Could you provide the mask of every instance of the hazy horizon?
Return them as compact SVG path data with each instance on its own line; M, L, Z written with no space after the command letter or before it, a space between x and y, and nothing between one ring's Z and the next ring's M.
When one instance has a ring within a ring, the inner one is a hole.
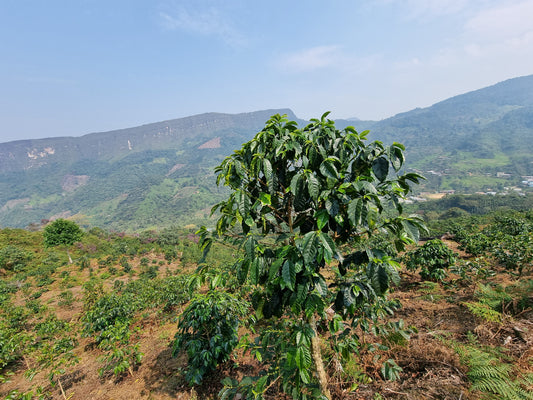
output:
M314 0L302 4L276 1L265 3L248 3L243 0L163 1L154 2L89 0L72 3L31 1L24 2L8 1L0 3L0 31L4 40L0 45L3 57L0 67L1 102L0 113L0 142L47 137L76 136L131 127L209 112L238 113L277 108L289 108L300 118L309 119L331 109L333 119L380 120L418 107L423 108L454 96L495 84L508 79L533 73L533 25L529 22L533 11L533 0L425 0L383 0L355 2L340 0L327 5Z

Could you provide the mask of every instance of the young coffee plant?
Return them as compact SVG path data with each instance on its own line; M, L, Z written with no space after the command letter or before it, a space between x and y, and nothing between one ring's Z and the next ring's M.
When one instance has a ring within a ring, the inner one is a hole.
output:
M516 271L520 277L524 270L530 270L533 265L533 232L525 232L515 236L505 235L499 235L495 238L493 246L493 253L497 260L510 271L512 272Z
M300 376L307 391L317 387L321 396L330 399L327 376L321 352L322 332L317 327L328 318L326 312L332 301L336 305L333 311L348 321L355 319L360 308L374 304L378 298L385 297L397 273L395 265L384 258L387 254L376 249L369 238L388 233L397 251L402 250L405 244L417 241L422 224L417 216L404 217L401 202L411 190L410 184L417 183L422 176L413 173L399 174L404 162L403 145L397 143L387 146L378 141L366 143L368 132L357 133L351 126L339 131L326 114L303 128L279 115L273 116L261 132L226 159L216 168L217 182L228 186L231 191L228 199L217 204L212 211L220 213L215 236L232 240L243 249L233 269L239 281L257 287L254 304L258 318L286 317L294 322L289 329L299 330L297 321L304 321L303 332L312 332L299 341L299 354L311 355L312 363L289 363L293 375L282 375L281 387L293 388L288 376ZM356 271L349 279L337 282L326 282L334 259L341 277ZM214 238L205 228L201 230L201 243L207 252Z
M420 269L420 275L424 280L441 281L447 276L447 271L449 267L455 264L456 258L456 254L446 246L446 244L439 239L433 239L418 248L407 253L403 259L406 265L407 269L414 271Z
M490 249L491 239L481 232L476 233L471 233L466 235L461 239L460 243L459 248L474 256L479 256L484 254Z
M143 355L139 349L139 344L131 344L130 339L132 333L128 324L123 322L117 321L114 325L109 327L103 331L100 337L98 348L106 352L100 359L103 365L99 370L100 377L111 371L117 378L127 373L133 376L133 371L135 367L141 364Z
M0 298L3 301L0 301L0 373L6 367L20 359L28 350L28 345L32 342L32 338L28 331L27 322L29 318L28 311L23 307L13 305L9 298L8 293L4 293ZM4 290L9 290L9 287L4 286Z
M533 227L530 221L521 214L516 213L510 216L508 215L496 215L494 222L490 224L483 229L483 234L489 238L490 242L490 250L498 262L513 274L517 272L519 276L525 271L529 270L533 265Z
M228 360L234 348L239 341L237 332L241 318L248 314L249 307L247 303L238 299L226 292L213 290L203 295L197 295L192 301L180 317L178 324L178 329L173 346L173 354L177 355L181 350L186 350L188 357L188 365L186 371L186 379L190 385L200 384L205 374L215 369L217 365Z
M0 268L9 271L20 271L26 267L26 266L33 257L32 253L24 250L16 246L10 245L0 248Z
M61 391L63 392L61 378L66 372L68 367L71 367L79 362L79 358L73 351L78 343L75 338L67 337L61 337L52 342L46 342L42 344L38 350L38 354L36 361L40 369L44 369L48 371L48 379L52 387L59 385Z
M491 264L486 258L474 258L476 259L464 260L460 260L453 266L449 270L458 276L454 283L458 283L464 285L468 285L495 275L496 273L492 268Z
M267 327L262 325L258 335L253 342L245 342L243 348L268 367L256 377L249 376L239 381L227 377L223 382L224 387L220 393L221 399L232 399L239 393L246 399L262 399L266 389L278 381L283 391L296 399L321 398L321 390L315 385L309 385L312 381L312 371L311 340L314 334L311 326L303 321L293 321L285 319L279 319L271 322Z
M97 334L96 339L98 343L103 339L103 332L117 323L129 323L135 311L136 300L133 295L129 294L123 296L112 293L100 297L94 304L85 314L82 318L84 325L84 332L86 335Z

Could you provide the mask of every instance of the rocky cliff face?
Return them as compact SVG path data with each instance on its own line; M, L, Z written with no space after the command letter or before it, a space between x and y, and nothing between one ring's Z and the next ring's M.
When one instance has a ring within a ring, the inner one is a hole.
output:
M33 140L24 140L4 143L0 143L0 173L11 172L38 168L47 164L67 164L86 159L95 160L117 160L133 152L174 148L180 149L189 141L193 142L200 139L196 145L200 146L207 141L214 139L213 134L217 132L224 132L231 135L231 129L237 129L241 131L256 131L261 129L268 118L275 113L286 114L292 119L296 119L291 110L284 109L237 114L208 113L130 128L106 132L88 134L80 137L64 137Z
M270 116L277 113L286 114L292 119L297 119L290 110L281 109L231 115L227 114L210 113L120 130L86 135L81 137L65 137L0 143L0 226L23 226L59 215L64 217L77 216L89 224L120 229L158 224L163 225L194 218L199 209L207 209L215 199L213 167L222 159L263 128Z

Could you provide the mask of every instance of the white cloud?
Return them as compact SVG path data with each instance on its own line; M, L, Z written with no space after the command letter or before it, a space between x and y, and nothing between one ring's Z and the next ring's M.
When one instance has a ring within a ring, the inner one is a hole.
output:
M337 65L342 57L339 45L330 45L328 46L318 46L292 53L283 56L279 63L279 66L286 70L294 72L309 71L326 68Z
M405 0L411 12L411 16L415 18L426 16L440 16L454 14L458 13L465 9L469 2L466 0Z
M197 11L189 10L184 7L180 7L176 11L171 13L167 12L159 12L161 24L165 29L172 30L180 30L194 34L198 34L204 36L218 36L227 44L231 46L238 47L245 45L246 39L232 25L229 19L225 18L218 9L212 7L201 11Z
M337 77L344 76L348 79L348 77L366 72L373 68L383 57L379 54L359 55L347 53L340 45L326 45L322 46L317 46L298 51L285 54L278 58L277 67L282 71L291 73L310 72L328 70L335 70Z
M446 10L450 11L454 9L454 4L458 11L457 15L462 21L462 28L455 32L451 31L447 39L446 46L434 49L432 53L426 54L415 61L409 59L399 61L394 64L397 68L425 67L430 68L460 68L466 71L484 69L496 71L501 75L516 73L530 73L533 65L533 23L531 23L533 14L533 0L512 0L501 2L486 1L482 3L485 7L474 7L470 4L460 11L462 0L443 1L449 6ZM445 8L436 5L432 6L435 2L429 0L424 7L422 0L402 0L412 6L421 3L420 9L429 12L444 12Z
M379 0L371 4L371 6L380 6L397 5L402 12L402 18L409 20L422 20L427 19L460 13L475 2L483 1L485 0L401 0Z
M464 25L464 29L460 39L462 46L456 46L457 57L464 57L463 61L479 65L484 64L483 68L497 69L513 74L531 73L533 66L533 26L532 22L533 10L533 0L523 0L519 1L508 1L502 4L481 10L466 21Z
M483 42L488 42L514 40L527 36L533 32L533 0L515 2L507 2L503 5L483 10L469 20L465 26L466 34L474 39Z

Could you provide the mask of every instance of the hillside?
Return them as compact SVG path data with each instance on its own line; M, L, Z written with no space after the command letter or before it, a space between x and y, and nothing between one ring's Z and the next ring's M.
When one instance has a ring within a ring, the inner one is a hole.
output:
M384 141L399 141L406 145L408 165L422 171L430 181L430 187L436 190L443 189L453 189L470 193L482 190L503 190L504 186L519 185L522 180L522 176L533 175L532 143L533 139L533 75L508 80L495 85L451 98L424 109L416 109L381 121L372 126L372 133Z
M233 115L210 113L110 132L89 134L81 137L56 138L0 143L0 226L24 227L29 224L60 216L77 218L82 224L104 226L118 230L170 225L178 222L185 224L209 214L209 207L217 198L212 169L226 156L261 129L272 114L281 113L297 119L290 110L283 109Z
M236 348L232 357L206 376L202 384L190 386L186 381L187 355L184 350L172 356L179 315L185 310L193 294L206 293L206 286L196 291L190 280L198 273L196 261L202 256L195 235L185 230L173 230L129 236L93 228L69 250L75 263L69 264L65 247L43 247L43 233L0 228L0 399L183 399L216 399L224 377L239 379L264 373L272 360L259 358L256 351ZM456 237L444 243L459 254L443 280L425 281L418 270L400 268L401 283L390 291L390 300L401 302L402 307L382 321L372 321L375 330L356 329L358 345L339 358L325 351L333 399L358 400L395 399L399 400L440 399L445 400L530 399L533 385L532 271L531 266L533 242L531 213L515 214L510 218L485 218L479 227L473 219L448 221ZM239 249L217 243L207 259L210 273L220 274L218 290L228 292L245 301L253 302L254 284L238 282L233 263ZM249 318L255 312L247 302L249 316L241 319L239 334L244 343L276 325L274 321ZM262 398L266 400L286 399L279 381L275 378ZM384 379L383 363L392 359L397 364L394 380ZM399 331L384 323L400 324L399 318L404 321ZM340 278L333 273L327 275L330 281ZM520 278L515 274L517 267L523 270ZM516 241L526 245L514 248Z
M290 109L279 109L232 115L210 113L109 132L94 133L83 136L18 141L0 144L0 226L23 227L60 216L74 218L84 226L100 226L117 230L133 230L205 222L211 205L219 199L222 193L214 183L213 167L262 128L266 120L275 113L286 114L302 126L306 123L298 119ZM533 75L513 79L451 98L424 109L416 109L381 121L337 120L339 129L352 124L359 131L371 129L370 140L396 141L406 145L407 167L422 173L428 180L420 187L420 191L433 192L455 190L462 193L487 192L501 192L510 187L527 190L527 181L533 174L532 142L533 138Z

